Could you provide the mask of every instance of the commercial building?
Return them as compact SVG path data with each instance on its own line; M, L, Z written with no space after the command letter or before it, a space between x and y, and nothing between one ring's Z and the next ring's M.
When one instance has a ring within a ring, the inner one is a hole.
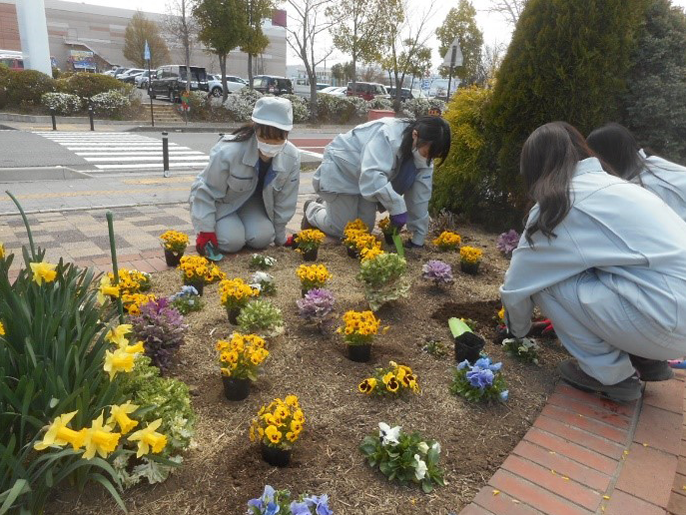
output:
M104 71L115 65L134 66L123 55L125 30L136 11L132 10L56 0L44 0L48 31L50 52L57 67L63 70L81 70ZM264 53L253 60L254 72L260 74L286 75L286 11L276 10L272 18L263 23L263 29L270 42ZM21 46L17 21L15 0L0 0L0 51L21 51ZM158 23L169 48L171 64L184 64L184 48L174 36L165 32L166 15L144 12L145 17ZM218 59L207 51L201 43L195 42L192 49L191 59L193 65L206 67L210 73L219 73ZM247 54L236 51L229 54L227 62L227 73L247 77Z

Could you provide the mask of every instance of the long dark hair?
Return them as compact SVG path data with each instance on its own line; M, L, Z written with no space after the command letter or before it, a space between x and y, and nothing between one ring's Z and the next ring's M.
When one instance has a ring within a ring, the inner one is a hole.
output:
M237 142L241 142L249 140L256 134L262 138L271 140L275 139L282 140L286 140L288 136L289 132L273 126L254 123L253 121L235 130L232 134L235 137L229 141Z
M412 133L416 130L418 135L417 146L420 147L430 143L428 159L435 159L439 160L437 167L440 167L445 160L449 152L451 144L451 133L449 124L443 118L434 116L424 116L412 121L408 121L408 125L403 132L403 138L400 149L401 151L401 163L413 159L412 150L414 146Z
M600 157L622 178L630 182L639 176L639 182L641 172L646 169L645 159L639 154L640 148L632 133L625 127L617 123L610 123L596 129L588 136L587 141L590 148Z
M520 170L531 198L540 205L539 216L526 229L526 240L532 245L532 235L540 230L549 239L556 236L554 229L566 216L571 208L570 185L575 168L578 162L594 155L577 129L565 122L558 121L546 124L536 129L528 138L523 147L520 160Z

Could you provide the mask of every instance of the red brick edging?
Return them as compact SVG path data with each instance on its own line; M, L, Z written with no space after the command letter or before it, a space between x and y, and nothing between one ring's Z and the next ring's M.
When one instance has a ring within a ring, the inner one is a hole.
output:
M681 444L686 373L678 371L676 380L647 384L643 398L633 403L619 404L574 389L563 383L559 383L534 424L484 488L480 490L470 505L461 510L460 515L584 515L591 514L614 515L686 515L686 456L686 447Z

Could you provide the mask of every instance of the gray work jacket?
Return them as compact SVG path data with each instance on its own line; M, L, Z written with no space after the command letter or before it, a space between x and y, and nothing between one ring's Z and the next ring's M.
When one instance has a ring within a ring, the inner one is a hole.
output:
M313 177L314 191L339 194L360 195L366 200L380 203L392 215L408 212L407 228L413 233L412 241L417 244L423 244L427 233L429 220L428 207L432 191L433 165L418 169L416 178L411 188L401 196L393 188L391 182L399 173L401 162L400 148L403 132L408 125L408 121L392 118L384 118L363 124L344 134L339 135L326 147L322 163Z
M191 217L196 232L215 232L216 221L237 211L253 194L257 186L258 178L257 164L259 159L256 136L244 142L231 142L233 136L229 135L220 140L211 150L208 166L200 173L192 184L190 193ZM300 153L292 143L287 142L283 150L272 160L271 171L265 180L262 196L267 215L274 225L276 245L282 245L286 240L286 225L295 213L297 203L300 175Z
M684 338L686 334L686 223L660 199L645 189L604 172L597 158L589 158L578 163L571 184L572 205L568 214L554 230L556 237L548 239L539 230L533 236L534 247L530 246L523 234L500 289L502 301L506 310L508 327L515 336L522 337L528 332L534 305L532 295L590 269L594 270L601 282L644 315L651 323L655 336L666 340ZM527 226L539 215L538 203L530 210Z
M684 220L686 220L686 167L677 164L666 160L657 156L652 156L645 159L646 169L639 175L641 183L644 187L658 196L668 205ZM644 158L646 155L641 152Z

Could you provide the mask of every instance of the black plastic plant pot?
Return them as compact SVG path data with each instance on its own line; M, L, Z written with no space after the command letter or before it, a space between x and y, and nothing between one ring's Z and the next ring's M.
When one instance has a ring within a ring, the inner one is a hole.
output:
M480 262L472 263L467 263L463 261L460 262L460 267L463 272L472 275L477 275L479 271Z
M484 346L484 340L473 333L469 332L465 332L460 337L456 338L454 343L455 353L455 357L457 364L467 360L472 363L479 359L480 353Z
M205 285L204 282L194 282L184 281L185 286L186 285L193 286L197 291L199 296L203 296L204 288Z
M238 317L241 313L241 309L236 307L235 308L231 308L227 310L228 319L231 324L234 325L238 325Z
M387 245L388 244L389 245L394 246L393 235L392 233L384 233L384 239Z
M179 265L181 257L183 257L183 253L177 254L167 249L164 249L165 260L168 267L176 267Z
M318 248L314 248L302 253L303 259L304 261L309 262L316 261L318 256Z
M306 289L302 288L301 291L301 297L304 298L309 291L310 290Z
M244 399L248 396L250 388L250 380L246 378L234 378L222 376L225 397L231 401L239 401Z
M371 344L366 344L362 345L348 345L348 358L353 361L358 362L369 362L371 358Z
M358 253L356 249L355 248L347 247L347 253L348 257L350 257L356 259L358 258Z
M261 454L264 461L273 466L280 467L286 467L290 463L291 453L291 449L283 449L276 447L274 447L261 443Z

